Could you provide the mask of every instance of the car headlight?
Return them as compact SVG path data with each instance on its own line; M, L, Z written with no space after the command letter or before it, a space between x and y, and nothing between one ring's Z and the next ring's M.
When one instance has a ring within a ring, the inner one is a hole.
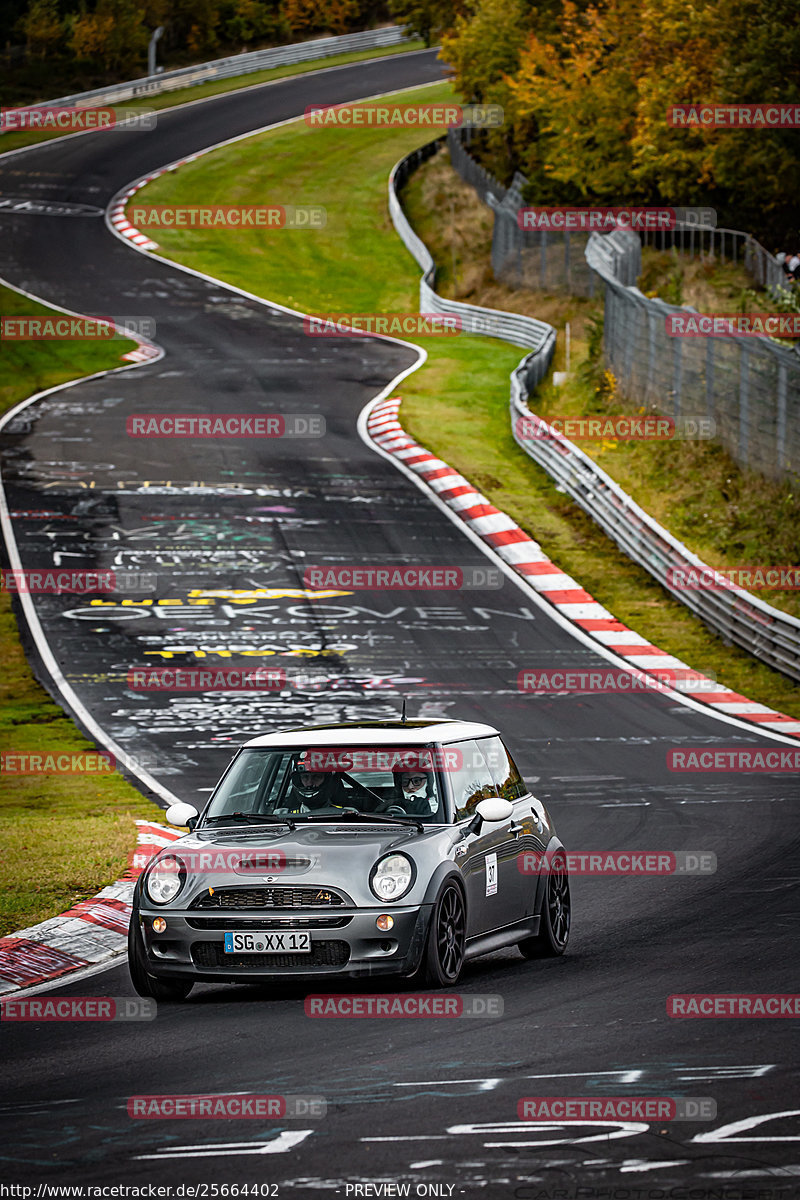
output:
M378 862L371 872L370 885L373 892L380 900L387 901L396 900L406 892L412 884L415 872L412 862L403 854L391 854Z
M183 863L173 856L166 856L156 861L148 873L145 886L148 897L156 904L167 904L178 895L186 879L186 871Z

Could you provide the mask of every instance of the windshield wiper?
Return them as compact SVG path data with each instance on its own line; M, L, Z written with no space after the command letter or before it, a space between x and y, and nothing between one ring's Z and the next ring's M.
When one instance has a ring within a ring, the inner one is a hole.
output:
M276 824L287 825L291 830L296 827L294 821L290 818L280 818L261 814L238 812L209 817L203 822L204 826L214 823L239 819L260 824Z
M398 824L417 828L420 832L424 832L425 827L421 821L413 817L395 817L376 813L364 812L353 808L347 807L340 810L338 814L331 813L321 814L301 814L299 819L303 821L337 821L342 817L351 817L381 823Z

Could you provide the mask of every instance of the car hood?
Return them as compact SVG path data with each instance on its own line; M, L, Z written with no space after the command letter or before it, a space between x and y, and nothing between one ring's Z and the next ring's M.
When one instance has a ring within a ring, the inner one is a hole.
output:
M335 887L349 895L356 904L378 905L369 888L370 872L379 858L394 851L401 851L418 862L432 852L431 842L440 839L449 843L453 830L446 826L431 826L421 833L416 828L349 822L298 826L293 831L283 828L214 829L189 834L163 848L153 861L172 855L184 861L189 879L173 907L184 907L209 887L252 887L266 884Z

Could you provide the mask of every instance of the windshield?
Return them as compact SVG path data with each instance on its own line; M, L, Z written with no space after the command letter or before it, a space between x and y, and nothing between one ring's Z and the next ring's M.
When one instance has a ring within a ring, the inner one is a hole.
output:
M204 819L234 818L252 821L254 817L272 818L284 816L298 818L329 815L333 820L346 807L367 816L373 814L439 824L446 820L436 747L427 746L394 748L372 747L307 747L302 749L254 748L242 750L219 785Z

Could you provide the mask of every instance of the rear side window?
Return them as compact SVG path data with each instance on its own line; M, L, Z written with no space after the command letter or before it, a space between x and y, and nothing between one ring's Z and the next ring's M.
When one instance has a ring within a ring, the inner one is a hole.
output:
M491 770L499 795L512 802L526 795L528 790L514 762L499 736L481 739L478 744Z
M486 797L496 795L497 791L493 775L477 741L469 740L449 745L443 749L448 758L452 755L449 766L444 770L451 791L456 820L461 820L472 816L478 803Z

